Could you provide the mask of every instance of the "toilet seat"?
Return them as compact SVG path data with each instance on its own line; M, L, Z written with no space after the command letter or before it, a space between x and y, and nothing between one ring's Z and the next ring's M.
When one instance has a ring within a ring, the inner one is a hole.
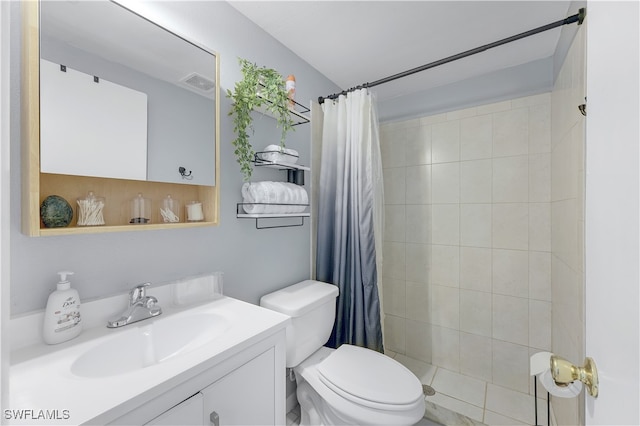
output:
M401 364L394 360L382 354L372 350L345 344L333 352L319 363L316 368L319 380L327 387L347 400L364 406L381 410L398 411L403 411L421 402L423 397L422 386L413 373Z
M371 393L363 391L361 395L356 395L358 385L351 387L339 381L338 375L345 373L345 367L331 367L335 362L336 366L346 351L351 354L352 349L340 349L336 350L322 347L294 368L298 385L298 398L304 410L315 413L320 416L310 423L343 425L347 424L358 425L413 425L424 415L425 403L421 385L416 376L400 383L404 395L404 388L413 389L419 394L416 400L407 404L393 404L388 401L401 402L411 400L411 393L407 393L403 398L384 397L384 392L393 393L400 390L383 379L380 371L388 371L406 378L404 367L396 361L372 350L359 348L355 351L362 350L372 354L359 354L357 359L365 359L369 356L383 357L379 364L374 361L374 368L379 368L378 371L362 367L362 371L376 379L375 387L379 391ZM337 351L340 355L323 365L324 378L318 368ZM348 362L357 363L355 354L346 356ZM372 366L369 362L362 361L364 365ZM383 402L371 401L372 398ZM310 401L315 401L309 406ZM345 388L352 392L347 392Z

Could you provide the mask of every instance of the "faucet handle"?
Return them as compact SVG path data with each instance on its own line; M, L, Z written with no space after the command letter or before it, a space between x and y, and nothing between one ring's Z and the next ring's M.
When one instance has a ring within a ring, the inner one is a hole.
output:
M130 304L133 304L139 300L145 297L146 293L146 287L148 287L152 284L148 282L138 285L131 290L129 294Z

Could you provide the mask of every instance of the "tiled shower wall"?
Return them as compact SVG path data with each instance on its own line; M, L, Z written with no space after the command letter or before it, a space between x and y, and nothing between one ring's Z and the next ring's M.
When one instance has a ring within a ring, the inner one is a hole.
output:
M552 351L576 364L581 365L585 357L584 326L584 205L585 199L584 186L584 129L585 119L576 107L585 102L585 23L580 27L559 74L551 98L552 124L552 148L551 159L552 181L551 198L552 240ZM553 398L552 403L558 424L584 424L584 398L569 399Z
M406 121L381 125L381 144L384 173L385 219L383 278L383 307L385 315L385 348L441 367L524 393L530 393L529 358L532 353L551 349L551 267L551 94L547 93Z

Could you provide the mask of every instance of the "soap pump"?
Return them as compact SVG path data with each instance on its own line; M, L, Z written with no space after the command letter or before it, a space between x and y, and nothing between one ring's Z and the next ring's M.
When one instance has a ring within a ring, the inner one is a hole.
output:
M50 344L57 344L74 338L78 336L82 330L82 325L80 313L80 300L77 290L71 288L71 284L67 279L67 275L73 275L73 272L67 271L58 272L60 279L57 285L57 289L49 295L44 317L43 336L45 343Z

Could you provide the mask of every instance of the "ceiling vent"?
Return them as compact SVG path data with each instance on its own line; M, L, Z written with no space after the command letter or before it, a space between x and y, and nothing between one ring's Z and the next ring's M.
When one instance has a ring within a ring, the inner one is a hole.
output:
M195 72L188 75L182 79L180 81L196 91L208 93L215 88L215 82Z

